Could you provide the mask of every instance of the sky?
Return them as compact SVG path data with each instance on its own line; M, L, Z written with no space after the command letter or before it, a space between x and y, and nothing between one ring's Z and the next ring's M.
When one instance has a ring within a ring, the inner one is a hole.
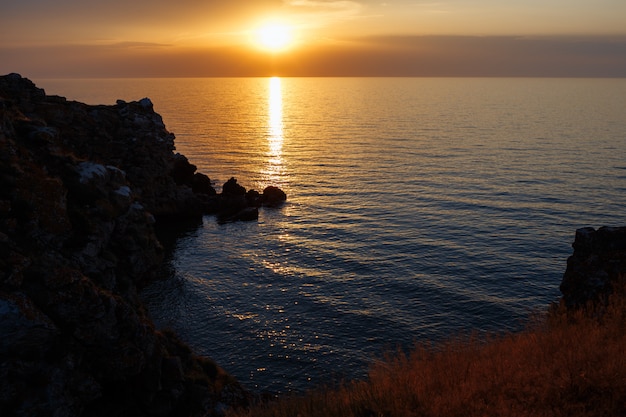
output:
M28 78L89 77L193 77L216 76L499 76L626 77L626 0L242 0L0 0L0 74L17 72ZM265 27L281 32L277 45L263 44Z

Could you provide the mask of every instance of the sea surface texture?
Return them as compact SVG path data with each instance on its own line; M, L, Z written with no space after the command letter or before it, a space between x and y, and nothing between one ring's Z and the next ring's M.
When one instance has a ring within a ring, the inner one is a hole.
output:
M199 352L212 357L253 391L300 391L344 378L365 377L368 363L396 347L410 348L415 341L438 340L468 331L497 332L519 330L531 312L544 309L561 295L558 290L576 228L626 225L626 79L251 78L229 79L34 80L48 92L97 105L150 97L176 140L177 148L213 180L217 189L233 175L245 187L260 190L271 184L285 189L289 201L280 209L261 209L258 222L220 224L210 216L179 240L171 261L174 277L150 286L143 294L157 325L174 329Z

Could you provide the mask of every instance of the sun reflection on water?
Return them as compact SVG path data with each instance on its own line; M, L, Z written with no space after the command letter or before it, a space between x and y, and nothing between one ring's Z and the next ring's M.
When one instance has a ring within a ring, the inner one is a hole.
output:
M268 126L268 165L266 169L266 174L270 182L274 183L279 182L283 168L282 152L283 140L283 114L282 110L283 106L282 99L281 79L278 77L271 77L269 81Z

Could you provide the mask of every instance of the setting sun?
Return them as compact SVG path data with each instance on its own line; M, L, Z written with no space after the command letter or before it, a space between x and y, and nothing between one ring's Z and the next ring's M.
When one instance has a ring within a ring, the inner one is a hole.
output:
M291 44L293 40L291 29L287 26L279 24L268 24L259 28L256 33L257 37L256 40L261 48L274 52L281 51L287 49Z

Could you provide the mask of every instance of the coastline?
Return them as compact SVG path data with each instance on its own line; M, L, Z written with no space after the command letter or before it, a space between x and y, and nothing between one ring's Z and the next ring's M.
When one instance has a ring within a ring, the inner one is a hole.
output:
M174 139L148 99L128 103L121 101L111 106L90 106L47 94L23 77L13 74L0 78L2 169L2 191L0 243L3 266L0 294L3 334L9 335L0 346L3 359L0 380L3 393L2 407L18 415L34 415L47 409L66 410L67 415L108 415L125 412L135 415L172 415L219 414L227 407L247 406L252 395L210 359L198 357L171 332L156 331L138 299L137 290L146 282L157 278L165 250L154 229L160 224L195 223L206 213L221 213L223 221L252 220L259 205L279 205L286 197L272 189L264 194L246 191L233 179L219 197L212 189L210 179L196 170L183 155L175 154ZM591 244L599 250L624 251L623 239L612 245ZM581 233L581 237L598 236L589 242L605 241L606 229ZM607 279L594 296L605 292L614 276L621 276L606 272ZM603 257L579 244L580 256ZM572 287L581 288L580 280L592 273L580 272ZM591 292L577 291L576 300L582 300ZM605 264L595 263L602 271Z
M287 197L270 188L267 194L251 193L239 186L231 193L216 194L208 177L202 174L181 155L174 153L174 135L168 132L149 99L92 106L49 95L16 73L0 77L0 138L1 158L0 249L2 268L0 279L1 354L0 383L0 408L12 415L38 415L53 411L68 415L216 415L223 409L247 404L251 396L237 381L210 359L196 355L172 332L156 330L137 294L143 284L159 278L165 250L155 231L162 225L174 228L198 223L206 213L223 215L228 221L255 220L259 205L278 205Z

